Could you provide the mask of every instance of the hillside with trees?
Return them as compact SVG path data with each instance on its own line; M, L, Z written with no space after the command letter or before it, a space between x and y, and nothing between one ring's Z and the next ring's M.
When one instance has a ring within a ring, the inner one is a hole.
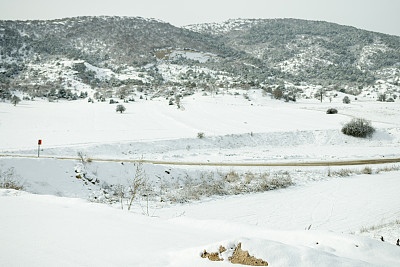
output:
M135 17L105 17L79 17L45 21L0 21L0 97L9 99L11 95L9 90L20 90L28 92L33 96L47 96L51 93L56 94L61 90L74 90L81 87L98 90L116 90L114 88L142 86L151 87L170 86L192 88L204 88L211 90L216 87L258 87L267 88L274 85L291 84L295 86L302 84L320 85L325 87L361 89L367 86L373 86L379 79L398 87L400 76L400 37L371 32L327 22L290 19L272 19L230 20L223 23L192 25L180 28L158 20Z

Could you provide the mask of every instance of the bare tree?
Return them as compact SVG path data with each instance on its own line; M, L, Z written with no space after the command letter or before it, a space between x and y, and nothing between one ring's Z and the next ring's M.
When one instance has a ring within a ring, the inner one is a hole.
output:
M18 96L14 95L11 99L11 103L14 104L15 107L21 100Z
M315 94L315 98L319 99L321 103L322 103L322 102L325 92L323 88L320 88Z
M122 87L121 87L117 90L117 94L120 99L125 99L128 95L128 90L129 92L128 86L124 86Z
M134 200L140 190L146 187L147 182L148 178L143 168L143 163L139 161L136 165L136 168L134 177L128 181L128 193L129 197L128 204L128 210L130 210Z

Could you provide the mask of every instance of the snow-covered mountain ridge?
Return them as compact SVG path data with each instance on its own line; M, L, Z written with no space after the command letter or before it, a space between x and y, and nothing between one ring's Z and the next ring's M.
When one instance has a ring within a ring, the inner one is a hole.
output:
M74 89L73 84L79 83L92 88L118 88L122 86L145 86L150 87L171 86L207 89L211 87L267 87L280 84L291 84L296 86L302 83L332 87L357 89L376 85L378 79L397 87L399 83L400 53L400 37L376 33L326 22L289 19L251 20L243 19L231 20L221 23L191 25L180 28L158 20L127 17L78 17L47 21L0 21L0 97L4 98L5 90L14 89L33 91L38 95L47 94L50 88L61 89ZM50 74L47 68L50 64L55 71Z

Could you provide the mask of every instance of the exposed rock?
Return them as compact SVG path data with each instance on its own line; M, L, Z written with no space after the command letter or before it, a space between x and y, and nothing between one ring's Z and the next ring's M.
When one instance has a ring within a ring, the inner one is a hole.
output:
M222 261L224 260L219 257L219 253L217 252L208 253L205 249L201 256L203 258L207 258L212 261Z
M261 259L258 259L253 256L250 256L249 252L247 251L243 251L241 248L241 243L239 243L234 250L233 255L228 258L231 263L235 264L239 264L253 266L268 266L267 262ZM201 255L202 258L207 258L212 261L223 261L223 258L221 254L227 251L226 247L220 246L218 252L212 252L210 253L205 250L204 251Z
M233 264L238 264L254 266L268 266L268 263L265 261L261 259L258 259L253 256L250 256L249 252L241 249L241 243L239 243L235 249L234 253L233 254L229 259Z

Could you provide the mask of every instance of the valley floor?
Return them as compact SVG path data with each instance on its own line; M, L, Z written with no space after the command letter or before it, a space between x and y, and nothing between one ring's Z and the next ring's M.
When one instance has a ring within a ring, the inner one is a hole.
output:
M250 90L247 99L233 95L203 96L199 94L182 99L183 110L169 105L167 100L160 98L127 103L125 114L116 113L114 105L98 102L91 104L84 101L49 103L43 100L21 102L16 106L0 102L0 154L33 156L37 155L37 140L42 138L41 155L77 158L79 154L80 160L61 160L46 158L0 157L0 174L4 177L9 172L22 183L26 192L0 188L0 265L13 266L228 266L227 258L238 243L252 255L267 261L272 266L400 266L400 247L395 244L400 235L400 164L319 167L203 166L177 166L146 163L142 165L155 196L147 202L144 194L134 202L132 210L109 198L116 186L126 186L137 172L138 165L127 160L151 160L180 162L269 163L400 158L400 103L378 103L362 98L346 106L341 99L320 103L315 100L301 100L295 103L285 103L262 96L261 90ZM289 180L288 187L264 192L255 190L224 192L194 196L207 186L228 184L234 189L256 187L263 177ZM353 117L363 117L371 121L377 132L370 138L362 139L342 135L340 128ZM221 256L226 261L216 263L200 257L203 250L216 251L221 244L229 249ZM329 115L324 112L331 107L338 108L339 114ZM116 162L96 162L90 158L123 160ZM204 138L198 138L198 133L204 133Z

